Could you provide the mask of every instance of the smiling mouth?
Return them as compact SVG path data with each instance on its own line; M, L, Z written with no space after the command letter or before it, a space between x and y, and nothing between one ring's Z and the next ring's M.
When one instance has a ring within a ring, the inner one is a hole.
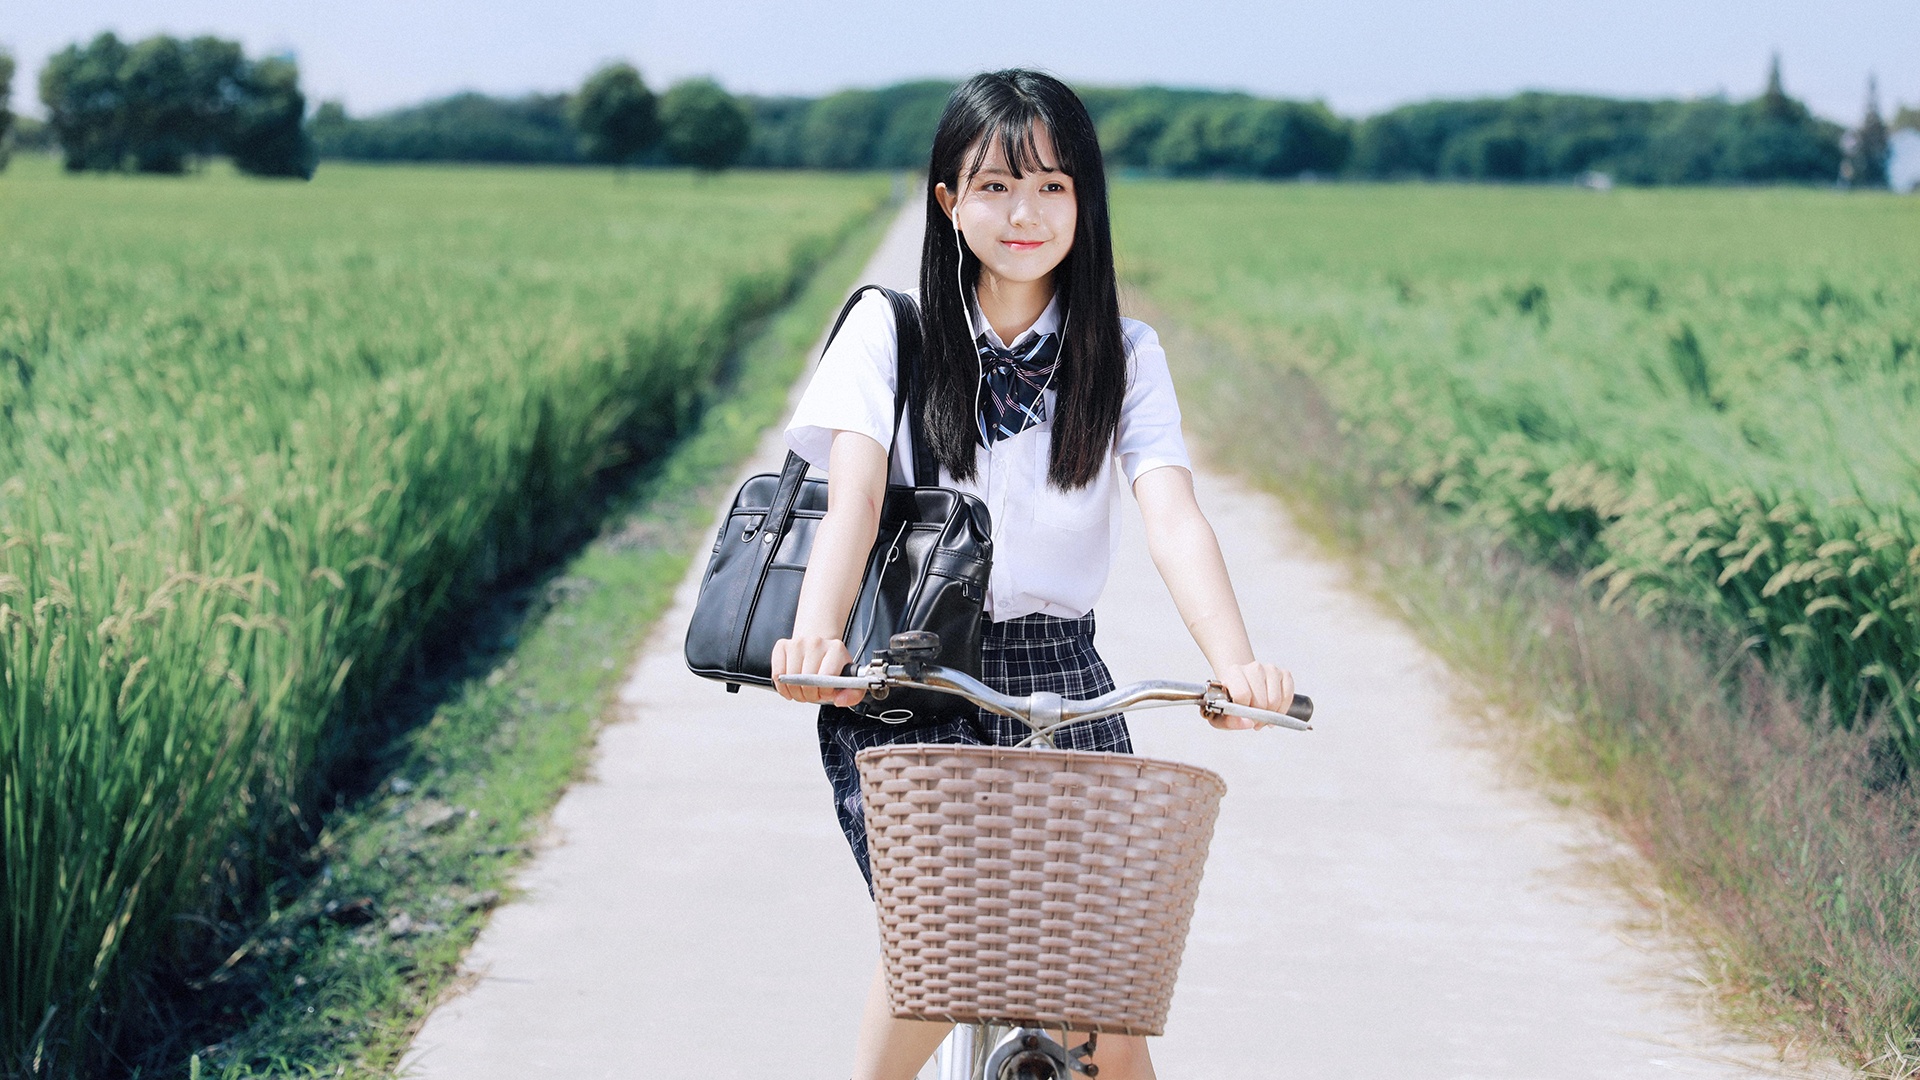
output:
M1005 245L1020 251L1030 251L1044 245L1044 241L1001 241Z

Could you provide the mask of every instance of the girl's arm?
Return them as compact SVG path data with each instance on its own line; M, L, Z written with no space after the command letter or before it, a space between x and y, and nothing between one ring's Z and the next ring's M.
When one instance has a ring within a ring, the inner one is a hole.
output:
M1294 690L1291 672L1256 660L1214 531L1198 507L1190 472L1180 467L1158 467L1141 474L1132 486L1145 523L1149 552L1190 632L1234 702L1283 713L1292 703ZM1256 726L1253 721L1224 715L1211 721L1219 728L1247 728Z
M840 674L852 660L840 636L861 587L866 558L876 538L889 464L886 449L868 435L839 430L831 443L828 474L828 510L817 531L798 599L793 636L776 642L770 664L774 676L793 674ZM778 693L794 701L829 702L850 708L864 696L861 690L788 687L775 681Z

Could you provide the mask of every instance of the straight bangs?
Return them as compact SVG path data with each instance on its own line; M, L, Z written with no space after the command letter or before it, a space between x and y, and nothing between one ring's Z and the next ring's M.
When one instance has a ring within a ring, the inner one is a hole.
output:
M971 185L990 157L990 150L997 145L1014 178L1022 178L1028 173L1058 172L1077 179L1078 171L1070 157L1072 148L1055 139L1054 150L1060 161L1048 162L1041 155L1035 133L1041 126L1051 133L1059 128L1037 103L1005 115L994 117L973 146L965 167L958 178L962 189Z
M1014 178L1055 171L1072 178L1077 207L1074 243L1053 274L1052 284L1066 316L1054 386L1055 397L1048 467L1048 481L1061 489L1085 487L1108 465L1126 391L1128 361L1120 321L1104 167L1094 126L1082 102L1064 83L1042 72L1011 70L978 75L957 86L943 110L929 159L920 290L924 365L909 382L909 395L933 455L957 480L973 479L979 438L977 419L980 363L963 292L977 283L981 265L957 235L935 192L940 185L957 194L969 189L997 148ZM1058 160L1046 161L1040 151L1036 133L1044 126Z

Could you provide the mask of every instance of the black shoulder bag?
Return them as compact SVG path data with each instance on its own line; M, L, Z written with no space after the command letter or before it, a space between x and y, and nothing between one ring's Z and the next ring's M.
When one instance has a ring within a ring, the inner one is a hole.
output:
M976 497L937 485L937 470L921 429L914 374L921 355L921 327L914 300L896 291L869 284L856 291L842 309L828 338L829 344L866 290L878 289L892 305L898 340L893 443L906 416L915 475L913 486L887 486L878 532L842 639L857 665L884 649L891 635L908 630L933 631L942 645L933 662L978 675L984 604L992 558L989 511ZM827 482L807 478L808 462L790 451L780 475L758 474L743 483L719 529L686 638L685 657L693 673L726 683L731 693L744 683L771 687L771 651L776 641L791 635L801 583L827 502ZM864 702L856 712L889 723L923 722L971 713L975 707L961 698L927 691L895 691L883 701Z

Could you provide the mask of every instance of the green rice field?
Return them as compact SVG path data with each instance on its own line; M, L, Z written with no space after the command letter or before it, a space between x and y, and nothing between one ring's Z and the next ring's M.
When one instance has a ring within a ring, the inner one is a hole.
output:
M209 921L243 919L273 874L276 842L316 822L367 717L465 609L578 541L625 466L655 459L728 384L727 359L746 325L781 304L839 241L873 218L889 187L886 177L328 166L309 185L248 181L219 170L186 179L67 175L28 156L0 179L0 815L0 1069L74 1076L153 1016L134 1016L156 971L207 951ZM1326 397L1377 480L1479 524L1642 614L1733 629L1845 724L1882 712L1909 767L1920 757L1920 199L1793 189L1645 190L1137 181L1113 189L1124 284L1158 310L1273 366L1298 367Z
M1163 310L1250 353L1301 368L1328 396L1343 426L1375 464L1379 479L1479 521L1564 568L1580 571L1612 601L1666 616L1706 617L1747 634L1771 663L1819 692L1841 724L1882 709L1909 765L1920 764L1920 254L1920 199L1800 189L1663 190L1138 182L1115 189L1123 279Z
M30 157L0 176L0 713L0 1058L38 1072L70 1074L117 1037L152 966L193 948L201 921L239 906L272 870L260 864L276 832L302 819L362 714L432 646L436 628L495 584L555 556L590 526L610 474L667 446L725 381L724 361L743 324L780 304L820 259L883 203L886 178L568 170L326 166L311 185L248 181L218 170L185 180L65 175Z

